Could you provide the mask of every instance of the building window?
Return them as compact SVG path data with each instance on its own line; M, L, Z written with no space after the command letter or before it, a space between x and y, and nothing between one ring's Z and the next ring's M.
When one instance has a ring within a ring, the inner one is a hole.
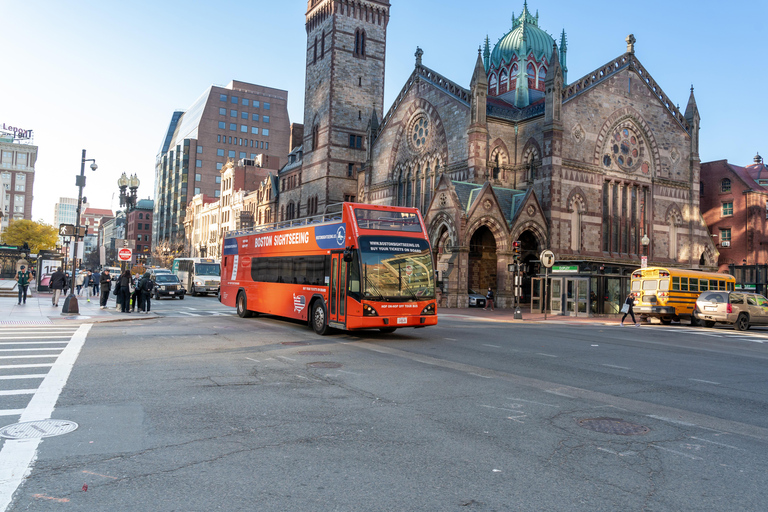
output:
M200 188L196 188L198 187L194 188L194 195L199 195L200 193Z
M225 129L226 127L226 123L224 121L220 121L218 124L219 129Z
M232 97L231 98L231 103L236 104L238 104L239 98L234 96Z
M722 216L732 216L733 214L733 202L723 202L722 205Z
M721 245L725 246L731 245L730 244L731 240L731 230L732 229L729 228L725 229L720 229L720 239ZM723 242L727 242L727 244L723 245Z
M347 176L350 177L354 177L354 165L353 163L349 163L348 166Z
M196 166L197 168L201 168L202 166L202 161L200 159L196 159Z
M366 35L364 30L358 29L355 33L355 42L354 53L356 56L363 57L366 55Z
M270 116L263 116L263 122L265 123L269 123L270 121Z
M138 216L139 219L142 220L143 220L143 213L140 212Z
M248 131L248 127L245 125L241 125L240 128L241 133L247 133Z
M349 136L349 147L355 149L361 149L362 147L362 136L358 136L351 134Z
M727 178L726 178L721 181L721 191L722 193L726 193L731 191L731 180Z
M236 131L237 129L237 124L235 123L230 123L229 126L229 130L232 131Z
M265 128L262 128L261 132L262 136L269 136L269 129Z
M267 102L265 102L263 108L266 110L270 110L271 108L271 104Z
M254 100L253 103L253 107L255 108L259 108L260 106L260 102L256 100Z
M259 120L259 114L253 113L252 112L251 117L252 121L254 121L258 122Z
M199 145L196 148L196 153L198 154L202 154L203 152L203 147Z
M220 115L226 115L227 113L227 109L224 107L220 107L219 111Z
M238 111L236 110L230 110L230 117L237 117L238 113Z
M225 156L225 150L221 148L217 149L217 156Z
M244 119L248 119L248 113L246 112L241 112L241 118Z
M223 166L223 163L219 162L216 163L216 168L217 170L221 170Z
M242 158L246 158L246 152L239 152L239 158L244 159Z
M356 200L356 196L354 195L349 195L345 194L344 197L344 202L355 202Z
M221 140L221 135L217 135L217 142L219 142L220 144Z
M251 133L257 135L259 134L259 130L258 127L251 127Z
M216 176L215 178L215 182L216 184L220 184L221 182L221 176Z
M195 173L195 181L198 182L202 180L201 174L197 173L196 175ZM141 214L140 217L141 219Z
M266 142L266 146L265 149L268 150L269 148L269 142ZM264 142L261 143L264 144Z
M249 100L244 98L242 101L242 105L245 106L249 106Z
M227 100L227 95L225 94L220 94L220 101L222 101L226 102Z
M214 191L214 197L220 197L220 189L219 191L218 189Z
M231 158L235 158L236 152L235 150L229 150L228 153L228 157Z

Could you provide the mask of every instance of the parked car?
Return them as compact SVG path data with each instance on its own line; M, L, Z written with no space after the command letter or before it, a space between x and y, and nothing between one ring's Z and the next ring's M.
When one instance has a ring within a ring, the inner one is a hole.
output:
M768 299L760 294L740 291L709 291L701 293L696 302L694 317L708 327L713 327L717 322L735 325L735 329L741 331L747 330L752 325L768 325Z
M480 294L470 288L468 291L469 297L469 307L486 307L486 299L484 295Z
M149 272L152 279L156 276L160 274L170 274L172 273L170 269L160 268L151 268L147 270Z
M152 278L155 283L153 294L153 299L158 300L162 297L178 298L182 300L184 299L186 291L177 276L171 273L159 273Z

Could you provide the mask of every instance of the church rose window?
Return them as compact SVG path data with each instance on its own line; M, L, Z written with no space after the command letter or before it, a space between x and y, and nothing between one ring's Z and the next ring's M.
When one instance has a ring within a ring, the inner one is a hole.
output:
M642 142L629 128L619 128L613 133L602 161L605 167L610 167L613 161L622 169L628 171L634 170L640 162L640 158L643 153Z
M423 112L415 116L411 122L411 127L409 131L410 135L409 141L412 149L414 152L419 153L425 149L429 135L430 130L428 117Z

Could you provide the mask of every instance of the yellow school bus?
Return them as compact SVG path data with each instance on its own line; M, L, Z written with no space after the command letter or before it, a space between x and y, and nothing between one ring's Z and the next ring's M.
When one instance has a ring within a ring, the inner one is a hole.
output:
M735 279L732 275L671 268L650 267L638 269L632 273L631 282L631 292L635 298L634 307L634 312L644 317L658 317L662 323L669 324L672 320L689 319L692 323L696 321L693 315L696 301L700 293L709 290L716 290L733 291L735 286Z

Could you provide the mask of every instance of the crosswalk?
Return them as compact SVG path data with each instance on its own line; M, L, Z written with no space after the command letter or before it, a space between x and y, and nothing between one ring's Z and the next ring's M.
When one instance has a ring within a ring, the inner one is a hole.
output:
M173 317L177 318L188 317L205 317L232 316L236 315L234 308L211 309L207 309L187 307L176 307L178 308L157 310L157 314L164 317Z
M17 421L24 413L41 386L61 357L64 351L70 344L75 334L82 330L82 326L62 326L50 325L35 325L3 326L0 330L0 426Z

